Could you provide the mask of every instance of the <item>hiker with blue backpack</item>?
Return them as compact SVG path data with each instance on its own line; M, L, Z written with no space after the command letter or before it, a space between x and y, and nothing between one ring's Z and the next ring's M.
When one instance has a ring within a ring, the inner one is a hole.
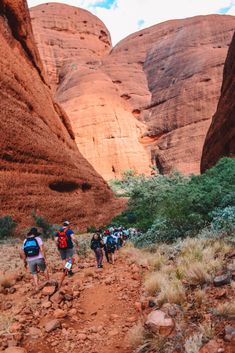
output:
M107 253L108 262L114 265L115 257L115 252L117 247L117 243L115 237L111 234L109 233L106 238L105 244L105 248Z
M33 276L34 281L36 289L38 289L38 272L41 272L45 274L47 280L49 279L49 275L47 269L45 258L45 251L44 247L43 242L38 232L37 228L31 228L31 229L28 233L25 240L24 240L20 255L24 263L26 269L28 265L30 271Z
M63 262L64 270L69 276L73 276L72 266L74 262L74 244L78 245L78 241L75 237L74 232L70 227L70 225L69 221L64 221L63 225L55 235L55 243L57 247L60 254L60 256Z

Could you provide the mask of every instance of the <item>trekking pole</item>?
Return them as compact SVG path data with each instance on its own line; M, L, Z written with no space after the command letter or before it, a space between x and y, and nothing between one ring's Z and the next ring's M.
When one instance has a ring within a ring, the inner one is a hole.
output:
M60 283L59 287L60 289L62 285L64 280L68 273L72 268L73 263L73 259L71 258L69 258L65 265Z

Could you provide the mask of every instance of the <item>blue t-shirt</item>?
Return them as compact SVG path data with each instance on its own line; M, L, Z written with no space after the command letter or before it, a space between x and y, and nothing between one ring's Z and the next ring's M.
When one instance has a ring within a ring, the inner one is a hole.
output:
M72 240L71 235L74 234L73 230L69 228L69 230L68 228L66 232L67 240L67 244L69 245L66 247L70 249L74 247L73 241ZM59 236L58 233L54 236L57 237ZM66 228L65 226L64 228Z

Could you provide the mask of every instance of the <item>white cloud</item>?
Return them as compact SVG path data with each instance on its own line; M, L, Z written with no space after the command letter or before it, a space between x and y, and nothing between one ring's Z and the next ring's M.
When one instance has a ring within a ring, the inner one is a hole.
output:
M183 18L198 15L203 15L215 13L219 13L219 10L224 9L224 12L235 14L235 0L154 0L116 0L114 5L109 9L97 6L95 5L103 1L100 0L56 0L59 2L88 9L102 20L110 31L112 38L114 44L128 35L142 28L150 26L170 19ZM42 0L28 0L29 6L33 6L42 2Z

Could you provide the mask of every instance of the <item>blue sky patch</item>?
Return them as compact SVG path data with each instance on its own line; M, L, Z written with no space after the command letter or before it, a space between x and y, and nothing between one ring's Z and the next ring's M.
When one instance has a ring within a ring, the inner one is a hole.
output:
M145 21L142 19L140 19L140 21L139 19L137 23L138 27L139 28L140 28L144 25Z
M100 1L98 0L97 3L96 3L91 6L96 8L97 7L109 9L115 4L116 0L100 0Z
M218 11L219 14L225 14L231 9L232 5L222 8L221 7Z

